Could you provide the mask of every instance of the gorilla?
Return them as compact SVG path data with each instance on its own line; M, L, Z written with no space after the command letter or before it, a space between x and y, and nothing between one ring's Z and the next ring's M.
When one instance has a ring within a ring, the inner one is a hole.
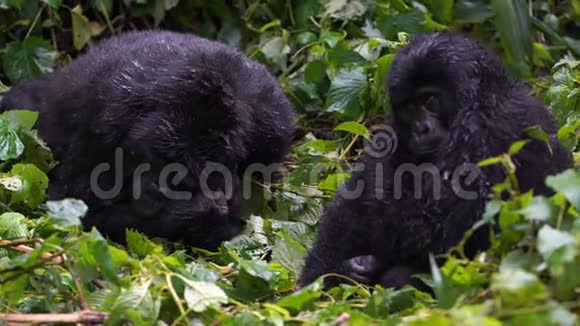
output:
M539 125L551 138L551 145L532 139L513 159L521 192L533 190L535 194L546 194L550 192L544 182L545 178L572 166L571 154L556 141L557 126L547 108L532 96L523 84L509 77L498 56L478 42L460 33L435 32L418 35L397 52L387 79L387 85L392 111L388 124L374 133L372 146L367 146L358 168L339 191L335 200L327 209L321 220L318 236L306 260L301 277L301 284L309 284L323 274L339 274L369 285L380 284L384 287L399 287L408 284L425 289L425 285L415 278L415 274L429 272L428 253L439 254L445 253L460 242L465 234L481 217L492 186L504 181L506 176L502 167L495 165L479 168L476 164L485 159L506 153L511 144L525 137L525 128ZM470 257L489 246L489 229L478 228L465 244L464 251ZM329 275L325 280L325 287L331 287L346 282L345 278ZM380 153L379 147L389 145L390 153Z
M196 247L212 249L239 233L245 224L242 217L241 179L243 170L253 163L268 164L280 162L288 152L294 131L293 108L276 80L263 65L253 62L240 51L221 43L186 34L164 31L127 32L103 41L68 65L37 78L13 87L0 103L0 109L30 109L39 111L38 131L53 151L59 163L50 174L51 180L48 193L50 199L72 197L84 200L90 208L83 222L87 228L95 226L115 241L124 242L126 228L135 229L153 237L162 237Z

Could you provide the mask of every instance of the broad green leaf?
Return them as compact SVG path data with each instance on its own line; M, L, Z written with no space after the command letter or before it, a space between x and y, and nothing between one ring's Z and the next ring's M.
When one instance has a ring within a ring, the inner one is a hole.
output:
M360 0L328 0L325 5L325 15L332 17L336 19L347 20L353 20L363 15L366 11L366 5Z
M327 99L327 110L331 112L339 112L353 118L358 118L361 112L360 103L360 97L362 93L367 86L367 76L362 68L358 68L353 70L341 70L332 81Z
M279 263L289 270L295 275L299 275L302 269L307 253L307 251L303 245L295 239L291 238L286 232L280 232L280 237L277 237L274 245L272 249L272 261Z
M308 27L311 17L316 17L322 13L323 7L320 1L304 0L298 0L294 1L293 0L296 25L296 27L300 28L304 28Z
M267 263L264 261L242 260L239 267L245 271L250 275L264 280L269 281L275 276L270 270Z
M378 67L375 78L377 87L382 88L384 87L384 82L390 70L392 62L394 59L394 54L387 54L377 59L376 63Z
M291 310L295 312L299 312L304 310L310 306L317 299L322 295L323 285L323 279L318 279L312 283L289 295L283 298L275 303L280 306Z
M415 8L413 8L404 12L394 16L380 16L377 20L377 27L388 40L396 39L399 33L403 32L411 34L415 34L428 31L426 14Z
M6 118L0 118L0 161L5 161L16 158L20 156L24 150L24 145L18 136L16 130L15 131Z
M559 129L557 136L559 142L565 146L568 150L572 151L578 144L580 140L580 119L576 120L563 126Z
M184 298L189 308L196 312L203 312L211 305L216 305L228 302L228 298L226 294L220 287L213 283L202 281L191 281L189 280L185 282L186 286L184 293Z
M35 36L32 36L21 42L17 41L8 43L6 47L5 52L2 58L5 73L13 83L39 76L44 73L52 71L56 57L56 53L51 44L47 41Z
M324 180L319 183L318 187L320 190L333 192L337 192L340 187L350 178L351 174L349 173L336 173L330 175Z
M46 191L48 187L48 178L44 172L32 164L19 164L14 165L9 173L10 175L19 177L22 181L22 186L19 191L12 193L11 203L18 203L23 202L27 203L30 208L35 208L46 200Z
M575 208L580 210L580 170L574 169L569 169L557 175L547 177L546 182L547 185L556 191L563 194L566 198Z
M337 32L325 31L320 34L320 42L324 43L325 44L330 48L332 48L336 46L340 40L342 40L345 36L346 35Z
M510 305L517 306L523 303L530 303L543 300L548 297L548 293L545 287L535 275L520 269L506 269L493 275L491 289L504 304L508 306Z
M149 325L153 325L159 312L154 300L149 290L150 282L142 285L133 285L128 289L123 291L117 298L113 305L112 314L117 318L125 316L129 313L138 313L142 320L146 321Z
M299 44L304 45L317 41L317 35L311 32L302 32L296 36L296 40L298 43Z
M25 216L19 213L13 212L8 212L0 215L0 238L9 239L25 238L29 236L28 229Z
M346 46L343 42L339 42L339 43L327 51L327 55L328 63L332 66L339 67L347 65L363 65L368 64L368 60L364 58L361 54L350 48Z
M119 283L118 271L112 259L107 242L97 231L94 230L90 233L88 233L76 241L74 248L77 256L76 267L78 269L79 275L88 281L93 278L102 275L107 280L118 285Z
M566 249L564 257L559 257L566 261L572 261L577 253L578 251L576 239L575 237L568 233L555 229L548 225L544 225L538 233L538 250L547 262L555 252L562 248Z
M340 124L333 129L333 131L345 131L368 139L369 137L369 130L363 125L357 122L353 121L348 121Z
M73 43L76 50L80 50L87 44L91 37L91 30L88 18L83 15L83 10L80 4L70 10L72 22L73 38Z
M81 221L80 219L88 212L88 208L84 202L80 200L74 199L63 199L65 200L54 201L50 201L46 202L47 210L48 217L54 221L55 223L64 227L74 226L78 226L82 225Z
M37 111L25 110L11 110L3 113L0 116L5 118L9 121L11 126L15 129L20 129L31 130L34 126L38 118L39 113Z
M547 221L553 216L555 216L556 208L548 199L544 197L539 196L534 198L528 206L524 208L521 212L527 220L534 221Z
M313 83L317 84L323 81L326 76L326 66L322 60L317 60L310 62L306 65L305 72L305 81L309 83Z
M36 130L19 130L17 133L24 146L24 151L21 156L21 161L24 163L31 163L47 174L57 163L54 158L50 149L42 139L38 135Z

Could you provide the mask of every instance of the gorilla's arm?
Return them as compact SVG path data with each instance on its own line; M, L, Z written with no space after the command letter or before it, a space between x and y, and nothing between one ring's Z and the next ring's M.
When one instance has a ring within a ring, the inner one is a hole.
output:
M336 200L329 206L326 212L322 217L318 232L318 236L308 257L301 276L301 281L305 284L309 284L323 274L332 273L344 275L350 275L349 264L346 263L349 258L370 254L371 250L369 234L371 227L360 198L352 199L347 199L341 196L345 189L343 188L339 193ZM340 279L336 277L329 277L324 280L327 287L331 287L339 283L343 283L345 279ZM347 188L363 178L359 175L355 175L344 185Z

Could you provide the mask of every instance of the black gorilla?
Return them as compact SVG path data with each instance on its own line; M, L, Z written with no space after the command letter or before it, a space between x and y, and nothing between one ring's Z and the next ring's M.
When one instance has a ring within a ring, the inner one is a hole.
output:
M251 163L268 164L281 161L288 151L294 130L293 109L276 80L265 67L250 60L240 51L221 43L186 34L156 31L126 33L104 41L63 68L13 87L0 104L1 109L34 109L40 112L38 127L40 135L49 145L60 162L52 173L49 194L50 199L73 197L82 199L88 204L90 211L84 222L87 227L95 226L116 241L124 241L125 228L134 228L152 236L164 237L198 247L213 248L240 232L244 224L241 215L241 178L243 170ZM176 196L172 191L187 191L190 195ZM186 176L175 167L174 162L185 168ZM229 171L231 178L224 176L223 167ZM211 166L222 166L218 172ZM108 195L99 190L112 190ZM142 163L151 164L144 169Z
M555 139L557 127L546 107L536 100L521 83L510 78L496 55L476 41L456 33L430 33L417 36L396 54L388 78L388 86L393 112L390 122L398 141L396 149L386 157L367 151L362 160L363 170L354 172L322 219L317 240L306 261L301 280L306 285L325 273L338 273L369 284L380 284L386 287L399 287L405 284L422 285L412 274L429 272L428 253L442 254L460 242L465 232L479 220L492 186L503 181L506 176L502 168L496 165L478 170L475 164L484 159L505 153L512 143L524 137L524 128L537 125L552 136L551 153L545 143L533 140L514 158L521 191L534 190L537 195L550 192L544 184L545 177L571 167L571 156ZM480 229L469 240L464 249L469 257L487 247L489 230ZM346 280L336 277L327 277L325 286L332 286ZM392 136L387 128L374 134L378 143L382 137ZM355 189L362 186L360 194L356 194Z

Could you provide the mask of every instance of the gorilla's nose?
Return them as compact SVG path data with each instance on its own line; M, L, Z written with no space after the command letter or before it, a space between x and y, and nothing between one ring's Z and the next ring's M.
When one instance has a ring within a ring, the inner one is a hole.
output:
M418 136L422 136L430 133L432 128L431 129L431 125L426 121L415 121L414 125L413 126L413 132Z

